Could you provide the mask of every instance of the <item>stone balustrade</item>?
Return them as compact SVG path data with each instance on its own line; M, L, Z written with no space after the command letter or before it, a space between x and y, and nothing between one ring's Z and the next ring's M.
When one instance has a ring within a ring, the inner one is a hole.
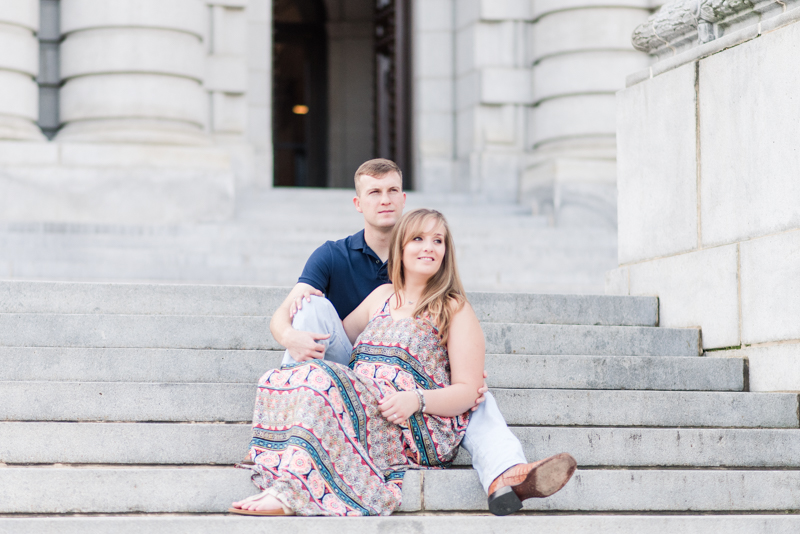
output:
M673 0L665 5L634 30L632 37L633 46L639 50L655 56L659 59L670 57L699 45L710 42L739 29L759 23L800 5L799 0Z
M38 116L38 87L35 81L39 68L39 47L36 35L39 25L39 0L15 0L11 2L4 2L0 14L0 139L29 140L45 140L36 123Z
M61 141L102 142L133 142L183 144L208 144L205 131L208 120L208 98L203 86L206 64L207 9L202 0L62 0L61 4L61 67L62 87L60 93L61 130L56 138Z

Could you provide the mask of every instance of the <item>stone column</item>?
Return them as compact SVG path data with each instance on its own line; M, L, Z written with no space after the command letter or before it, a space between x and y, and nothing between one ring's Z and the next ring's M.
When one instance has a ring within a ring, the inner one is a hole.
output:
M39 0L15 0L0 3L0 139L29 140L41 140L45 139L36 123L38 119L38 87L34 79L38 74L39 58L36 34L39 24Z
M533 69L533 105L529 108L527 149L532 153L521 180L521 196L523 201L532 203L535 212L551 214L557 224L602 224L616 229L616 187L615 92L623 88L626 76L648 65L648 57L631 46L630 34L650 13L651 0L632 0L605 2L601 6L590 0L542 0L534 3L529 39L529 62Z
M205 131L208 119L208 97L203 87L206 61L207 6L201 0L61 0L61 30L64 41L61 46L61 76L63 85L60 92L61 130L56 139L60 141L201 144L210 142Z

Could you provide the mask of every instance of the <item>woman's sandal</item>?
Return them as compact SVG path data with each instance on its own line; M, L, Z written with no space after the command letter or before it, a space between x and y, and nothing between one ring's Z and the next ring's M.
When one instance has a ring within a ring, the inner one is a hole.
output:
M250 510L231 507L227 512L241 515L258 516L288 516L295 515L291 512L287 512L284 506L278 509L264 510ZM245 499L241 502L258 502L268 496L274 496L269 489L257 495L252 496Z

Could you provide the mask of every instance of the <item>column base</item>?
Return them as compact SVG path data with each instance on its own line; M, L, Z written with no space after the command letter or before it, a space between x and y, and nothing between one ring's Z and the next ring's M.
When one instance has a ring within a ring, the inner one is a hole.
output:
M562 226L587 226L617 229L617 217L616 160L611 158L553 157L538 161L526 168L522 175L520 186L521 203L531 204L533 213L549 216L553 225Z
M40 141L41 142L47 140L38 126L29 120L17 117L8 116L4 115L0 115L0 140Z
M212 144L209 136L198 127L190 124L177 121L168 121L132 119L77 121L66 124L58 133L55 140L60 142L79 143L127 143L169 145L205 146Z

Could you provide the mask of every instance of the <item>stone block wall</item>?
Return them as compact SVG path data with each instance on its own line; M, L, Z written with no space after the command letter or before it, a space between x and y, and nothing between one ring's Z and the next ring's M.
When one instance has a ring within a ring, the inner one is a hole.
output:
M617 95L617 127L619 174L619 268L607 276L607 293L660 296L660 326L701 327L707 355L748 357L752 391L800 390L800 175L800 102L798 98L800 43L800 10L791 10L755 26L730 33L712 49L713 42L672 57L670 70L650 76L648 71L630 76L632 85Z

